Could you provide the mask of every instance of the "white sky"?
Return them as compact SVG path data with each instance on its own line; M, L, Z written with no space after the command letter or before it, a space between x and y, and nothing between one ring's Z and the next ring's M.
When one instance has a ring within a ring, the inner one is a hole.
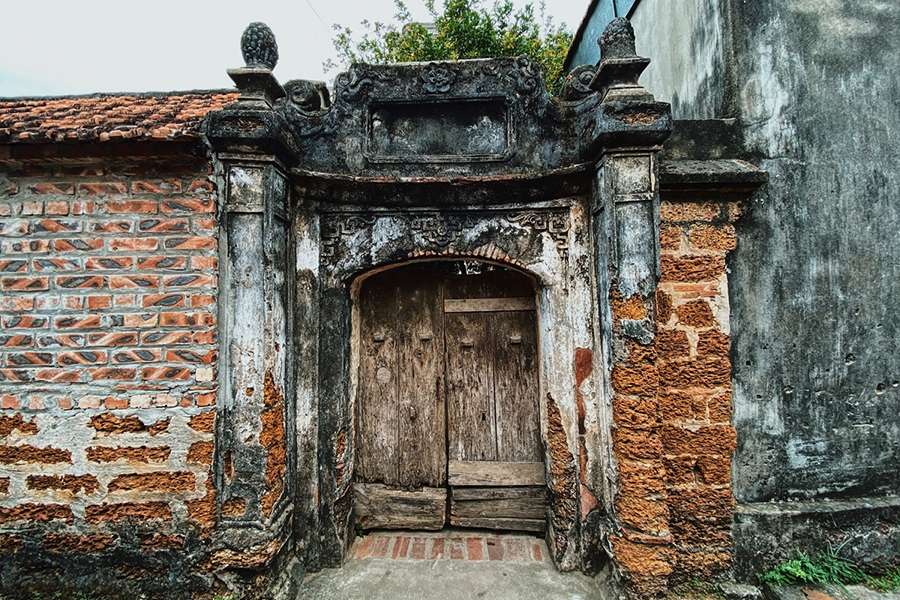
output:
M322 62L334 55L331 24L340 23L361 31L360 20L389 22L394 12L393 0L130 0L5 0L0 8L4 25L0 34L0 96L47 95L129 91L159 91L231 87L225 69L244 65L239 48L240 35L249 21L266 21L276 34L280 57L275 73L281 82L294 78L325 79L330 84L337 72L324 73ZM557 22L565 22L574 33L590 0L546 0L547 13ZM414 18L424 20L428 17L420 0L407 0ZM518 6L526 0L513 0Z

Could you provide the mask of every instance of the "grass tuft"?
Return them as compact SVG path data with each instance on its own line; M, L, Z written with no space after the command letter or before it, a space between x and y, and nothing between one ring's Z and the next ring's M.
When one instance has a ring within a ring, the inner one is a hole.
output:
M838 555L837 550L830 550L812 555L797 551L794 558L781 563L760 576L761 582L774 586L790 586L801 585L832 586L864 585L878 591L885 592L900 589L900 567L896 567L884 574L878 575L869 575L854 562Z

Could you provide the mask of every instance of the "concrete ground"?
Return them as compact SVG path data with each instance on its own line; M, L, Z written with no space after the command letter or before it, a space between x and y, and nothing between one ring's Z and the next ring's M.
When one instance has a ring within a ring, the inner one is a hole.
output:
M299 599L306 600L466 600L473 599L504 600L613 600L613 596L606 592L604 577L591 578L577 573L559 573L549 559L544 542L538 538L521 535L501 535L453 530L431 534L416 532L386 532L374 533L358 539L350 554L351 558L340 569L330 569L309 575L305 580Z
M329 569L309 576L305 582L300 598L306 600L450 600L486 599L493 600L612 600L611 596L604 594L602 582L579 574L559 573L552 564L545 562L479 562L436 560L408 561L403 562L386 559L352 559L339 569Z

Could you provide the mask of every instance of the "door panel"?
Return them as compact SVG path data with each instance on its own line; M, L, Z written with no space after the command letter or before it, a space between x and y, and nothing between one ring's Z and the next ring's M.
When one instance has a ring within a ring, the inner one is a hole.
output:
M493 461L496 456L496 432L493 391L492 337L489 330L489 315L480 313L454 313L445 315L447 398L447 407L449 434L448 453L450 460L477 461Z
M497 431L497 460L514 462L542 461L542 456L539 430L537 369L536 358L536 330L535 315L533 311L502 312L491 315L491 327L494 338L494 388Z
M430 270L413 271L401 295L396 319L400 324L399 371L399 485L407 490L424 486L442 486L446 481L445 411L443 387L443 322L440 308L442 297L439 281Z
M358 455L357 480L364 482L398 484L398 391L397 346L395 319L397 299L396 285L390 277L370 280L361 292L360 311L360 366L358 408Z

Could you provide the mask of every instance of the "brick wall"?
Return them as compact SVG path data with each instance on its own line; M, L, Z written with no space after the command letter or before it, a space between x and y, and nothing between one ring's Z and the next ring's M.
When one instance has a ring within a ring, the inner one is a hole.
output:
M612 371L614 434L614 448L618 469L618 487L615 504L621 531L612 538L613 550L635 597L651 597L665 592L667 587L697 577L711 577L730 570L732 557L731 525L734 508L730 469L737 436L731 422L731 375L726 254L736 246L734 223L739 216L739 204L727 202L663 200L661 207L661 276L656 295L656 335L652 345L630 340L616 360ZM626 321L640 321L649 317L646 299L638 295L628 298L612 298L613 327L621 328Z
M731 461L737 442L732 417L728 290L725 257L737 244L733 223L741 215L738 203L696 202L664 203L661 209L661 280L658 289L657 314L658 328L656 344L659 357L660 386L658 393L666 493L668 497L669 525L675 550L672 563L674 580L680 581L717 574L730 568L732 556L731 530L734 502L731 486Z
M217 373L216 336L217 246L214 190L207 163L187 158L172 164L104 162L104 166L26 168L0 174L0 504L0 548L9 551L35 544L49 550L104 552L126 543L170 547L184 543L179 531L202 536L213 525L213 490L210 477ZM135 539L117 526L148 523L146 531ZM24 527L39 522L43 527L26 531Z

